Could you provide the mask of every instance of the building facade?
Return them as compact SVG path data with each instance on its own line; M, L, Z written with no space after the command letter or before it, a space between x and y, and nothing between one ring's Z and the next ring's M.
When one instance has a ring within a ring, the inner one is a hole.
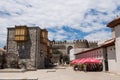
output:
M112 72L114 72L120 74L120 68L119 70L120 64L120 53L119 55L120 51L120 18L116 18L118 19L115 19L109 23L108 23L107 27L110 27L112 30L112 39L107 41L103 43L103 46L102 44L100 48L99 46L97 49L99 48L100 51L100 49L103 50L102 52L103 56L101 59L103 59L104 65L105 70ZM95 49L84 51L84 52L80 54L81 53L77 54L76 53L76 58L83 58L85 56L86 58L87 55L84 55L90 53L92 52L90 51L95 52L97 53L93 53L96 54L98 54L96 51L96 48L94 48ZM96 58L98 57L94 55L94 58Z
M8 27L7 38L7 53L8 55L12 53L17 55L19 60L18 59L19 63L18 61L19 64L24 63L27 70L35 70L39 68L45 68L45 58L47 58L47 47L48 37L48 33L46 29L41 29L38 27L28 27L25 25L19 25L21 26L17 26L9 28ZM7 67L10 67L10 63L9 64L8 62Z
M5 50L2 48L0 48L0 69L3 69L5 67L3 66L5 63L5 56L6 50Z
M94 58L101 59L102 61L103 57L103 48L99 47L96 48L88 50L75 54L75 59L84 58Z
M87 50L91 49L89 48L74 48L76 49L71 49L70 52L70 61L74 60L75 58L74 54Z
M108 63L108 71L112 72L116 72L116 68L117 60L116 56L115 45L112 45L107 47L107 51Z
M2 48L0 48L0 54L3 54L7 51Z
M103 65L103 69L104 71L108 71L111 70L111 69L114 65L111 64L111 60L113 63L116 59L115 48L115 43L114 45L115 41L114 39L111 39L106 41L98 47L83 51L75 54L75 59L84 58L95 58L101 60Z
M113 20L109 23L108 24L107 26L111 28L112 30L112 37L115 38L115 46L116 58L114 62L112 63L111 62L111 66L112 64L115 66L111 69L115 71L113 72L116 72L120 74L120 68L119 70L120 66L120 18L118 18Z

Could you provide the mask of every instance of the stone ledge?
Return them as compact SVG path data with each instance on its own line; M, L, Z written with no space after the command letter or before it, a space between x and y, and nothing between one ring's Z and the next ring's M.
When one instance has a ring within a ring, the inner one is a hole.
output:
M23 69L0 69L0 73L5 72L9 72L7 73L12 72L25 72L27 70Z
M28 78L16 79L10 79L4 78L6 79L0 79L1 80L38 80L38 78Z

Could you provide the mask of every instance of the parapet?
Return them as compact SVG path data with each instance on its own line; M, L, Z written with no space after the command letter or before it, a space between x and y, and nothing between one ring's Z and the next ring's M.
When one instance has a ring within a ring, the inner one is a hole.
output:
M92 47L93 48L98 46L96 41L88 41L85 39L80 39L80 40L66 41L53 41L52 44L55 45L60 45L73 44L77 47L75 48L91 48Z

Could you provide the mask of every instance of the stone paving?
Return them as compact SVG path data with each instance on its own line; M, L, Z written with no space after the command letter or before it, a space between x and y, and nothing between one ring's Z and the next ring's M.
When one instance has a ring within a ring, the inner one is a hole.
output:
M42 69L35 71L19 72L11 72L13 73L7 72L0 72L0 80L5 80L3 79L9 80L7 79L14 80L12 79L21 80L29 80L27 79L34 80L120 80L120 75L112 74L114 73L99 72L90 72L76 71L77 72L73 71L72 67L57 67L53 69Z

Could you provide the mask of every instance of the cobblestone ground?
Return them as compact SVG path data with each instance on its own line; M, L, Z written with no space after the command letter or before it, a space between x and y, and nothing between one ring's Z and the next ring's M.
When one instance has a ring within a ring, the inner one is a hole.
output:
M35 71L19 72L14 73L16 72L9 73L7 72L1 72L0 75L0 80L7 79L11 79L11 80L15 79L19 80L20 79L24 80L28 79L32 79L35 80L33 79L42 80L120 80L120 75L112 74L114 73L99 72L84 72L76 71L78 72L73 71L72 67L56 67L58 68L50 69L43 69Z

